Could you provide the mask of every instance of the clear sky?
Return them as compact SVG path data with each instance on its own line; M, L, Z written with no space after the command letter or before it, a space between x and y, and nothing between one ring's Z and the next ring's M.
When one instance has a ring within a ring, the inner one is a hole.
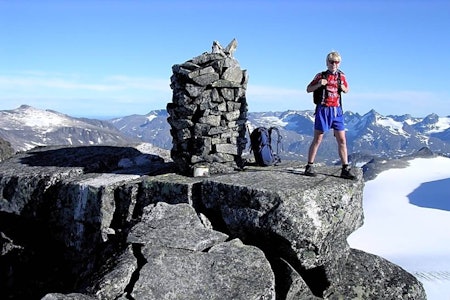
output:
M410 114L416 117L423 117L433 112L445 117L450 115L450 0L353 0L349 1L283 0L237 0L233 1L187 0L0 0L0 110L13 109L25 104L44 109L50 109L74 116L109 117L144 114L156 109L163 109L171 99L170 79L172 65L182 63L211 49L214 39L225 46L235 37L239 44L234 55L242 68L248 71L247 101L251 112L313 109L312 95L306 93L306 86L317 73L325 69L325 55L332 50L340 51L342 58L341 68L347 76L351 91L343 97L344 109L363 114L373 109L382 114Z

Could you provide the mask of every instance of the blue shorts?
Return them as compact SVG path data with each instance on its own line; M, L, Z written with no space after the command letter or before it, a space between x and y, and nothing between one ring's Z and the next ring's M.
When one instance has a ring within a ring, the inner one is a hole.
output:
M344 123L344 118L342 109L340 106L336 107L319 106L316 112L314 125L314 129L319 131L326 132L331 129L338 130L336 131L341 131L345 130Z

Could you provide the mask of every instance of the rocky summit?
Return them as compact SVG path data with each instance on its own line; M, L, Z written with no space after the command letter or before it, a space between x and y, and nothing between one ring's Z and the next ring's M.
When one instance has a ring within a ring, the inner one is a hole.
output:
M0 268L2 299L239 299L426 299L424 289L418 280L400 267L383 258L348 247L347 237L363 224L362 200L364 183L361 169L356 170L357 180L340 179L338 166L318 166L318 177L306 177L294 171L304 167L298 162L287 162L271 167L250 166L230 173L196 177L180 175L173 163L130 147L89 146L84 147L43 147L18 154L0 163L0 237L1 245Z

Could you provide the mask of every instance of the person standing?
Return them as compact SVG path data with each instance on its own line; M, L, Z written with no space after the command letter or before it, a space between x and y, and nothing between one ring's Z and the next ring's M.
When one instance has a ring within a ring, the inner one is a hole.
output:
M341 102L341 92L346 93L350 90L344 73L339 68L341 61L341 57L338 52L334 51L327 54L326 59L327 71L318 73L308 85L306 89L308 93L315 92L315 98L320 97L317 103L315 114L314 129L314 136L309 148L308 157L308 162L305 168L304 174L308 176L316 176L313 165L319 147L323 139L324 133L332 129L338 145L338 153L341 160L342 166L340 177L347 179L355 179L355 175L352 172L348 163L347 148L343 112Z

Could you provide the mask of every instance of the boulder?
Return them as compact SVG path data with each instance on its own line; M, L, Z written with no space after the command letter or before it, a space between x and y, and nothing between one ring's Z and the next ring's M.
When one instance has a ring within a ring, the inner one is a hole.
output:
M307 177L288 171L305 165L298 162L287 162L271 167L249 167L244 170L201 177L179 175L173 164L150 158L141 164L129 164L122 161L138 161L143 153L126 148L93 147L88 150L84 147L43 148L17 154L0 164L0 228L2 248L0 263L1 282L0 286L7 299L175 299L418 299L426 299L424 289L418 280L400 267L380 257L350 248L345 239L363 223L362 199L364 183L361 170L356 168L357 180L339 179L340 168L336 166L318 166L319 176Z

